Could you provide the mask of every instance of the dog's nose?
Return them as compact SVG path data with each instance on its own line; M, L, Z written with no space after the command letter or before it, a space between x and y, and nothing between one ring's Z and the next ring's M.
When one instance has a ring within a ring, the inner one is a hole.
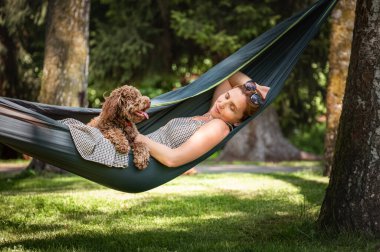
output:
M149 99L147 102L147 107L149 108L151 105L151 101Z

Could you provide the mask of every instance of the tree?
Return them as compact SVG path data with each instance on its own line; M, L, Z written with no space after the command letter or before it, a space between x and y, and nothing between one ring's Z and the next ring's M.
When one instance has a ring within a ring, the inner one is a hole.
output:
M39 96L39 101L45 103L70 106L82 106L86 105L86 96L88 73L89 52L88 45L90 0L68 0L64 1L54 0L49 0L48 4L47 19L47 27L45 45L45 54L41 88Z
M333 156L339 120L341 113L342 103L348 70L351 50L352 34L355 16L355 6L356 0L343 0L338 2L332 13L332 22L330 38L329 67L329 78L326 101L327 115L325 139L325 155L324 153L325 166L324 175L328 177L331 173L331 168L333 161Z
M88 43L89 31L89 20L90 0L68 0L64 1L54 0L49 0L47 14L47 27L45 43L45 51L44 64L39 101L43 103L70 106L86 106L86 96L89 55ZM56 170L55 168L35 159L28 166L29 169L42 170Z
M341 118L338 132L331 177L322 206L318 222L321 227L342 230L357 231L376 236L380 235L380 122L380 28L380 15L379 0L358 0L356 7L356 17L353 35L353 43Z

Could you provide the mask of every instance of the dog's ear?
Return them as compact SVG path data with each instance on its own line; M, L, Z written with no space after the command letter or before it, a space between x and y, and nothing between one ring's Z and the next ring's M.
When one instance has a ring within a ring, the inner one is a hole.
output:
M116 116L118 112L117 109L119 105L120 95L117 93L113 92L109 97L107 97L102 107L102 111L101 112L102 116L105 120L109 120L112 121Z

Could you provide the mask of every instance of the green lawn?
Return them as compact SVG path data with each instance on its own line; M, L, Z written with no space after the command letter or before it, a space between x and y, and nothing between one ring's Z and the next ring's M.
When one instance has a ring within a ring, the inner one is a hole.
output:
M148 192L137 194L128 194L108 189L78 177L69 175L61 176L56 175L10 179L3 176L0 180L0 251L375 251L377 246L376 241L353 235L344 234L340 235L319 233L315 228L315 223L327 183L327 178L310 172L287 174L199 174L195 176L182 176L167 184Z

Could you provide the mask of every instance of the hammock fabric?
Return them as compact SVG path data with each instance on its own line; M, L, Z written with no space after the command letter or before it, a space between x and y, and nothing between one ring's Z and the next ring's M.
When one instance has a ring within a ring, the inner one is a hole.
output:
M209 108L214 88L236 72L241 71L260 83L264 83L271 88L267 96L266 102L260 111L236 128L219 144L211 150L196 160L174 169L166 167L151 157L149 167L143 171L137 170L131 162L126 169L107 167L100 164L82 159L76 149L67 126L61 124L56 120L70 117L85 122L101 113L99 109L80 108L56 106L30 102L8 98L0 97L0 142L14 149L88 179L114 189L132 193L145 191L156 187L173 179L198 163L204 160L221 147L242 128L270 104L279 93L287 77L310 40L316 35L320 27L335 4L337 0L320 0L305 10L285 20L246 45L205 73L195 81L184 87L164 94L152 99L152 106L148 111L151 118L137 125L141 133L146 134L151 132L166 124L171 118L198 115L205 113Z

